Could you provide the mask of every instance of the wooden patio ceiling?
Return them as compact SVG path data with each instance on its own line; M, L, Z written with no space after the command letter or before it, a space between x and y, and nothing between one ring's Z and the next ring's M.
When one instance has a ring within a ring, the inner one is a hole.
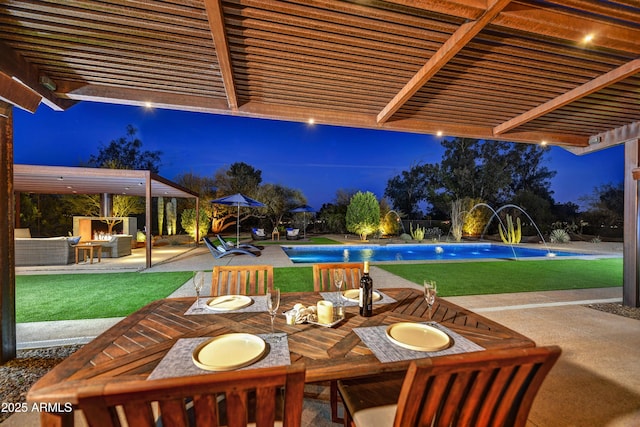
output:
M297 121L434 134L561 145L579 154L640 137L640 42L640 6L636 0L388 0L331 1L327 0L173 0L155 1L133 0L4 0L0 5L0 99L34 112L40 102L62 111L81 101L153 106L173 109Z

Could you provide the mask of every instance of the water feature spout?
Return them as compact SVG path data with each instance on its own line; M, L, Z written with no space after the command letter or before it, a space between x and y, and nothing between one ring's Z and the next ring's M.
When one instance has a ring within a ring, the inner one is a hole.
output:
M506 227L504 223L500 217L498 215L497 211L495 210L489 205L485 203L476 203L468 212L467 214L469 214L475 209L478 207L485 207L491 210L493 213L492 217L489 220L482 233L480 238L482 239L484 235L494 216L497 218L503 228L506 229ZM510 244L514 257L517 261L517 255L514 248L513 244Z
M546 242L540 230L529 214L522 208L514 204L507 204L495 210L485 203L478 203L470 210L472 210L477 206L485 206L493 211L493 215L489 220L481 236L481 239L487 230L494 216L497 217L503 227L505 226L498 214L503 210L508 208L512 208L520 210L528 219L532 225L533 225L541 239L547 251L547 257L553 257L554 255L551 251ZM515 250L514 253L515 256Z
M399 214L394 210L390 210L385 216L385 220L387 216L392 213L396 215L397 219L397 222L399 222L401 227L402 227L403 234L407 234L406 233L403 223Z

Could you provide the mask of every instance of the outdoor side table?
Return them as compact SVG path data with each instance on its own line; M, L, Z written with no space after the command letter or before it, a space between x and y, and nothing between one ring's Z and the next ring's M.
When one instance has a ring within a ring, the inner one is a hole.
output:
M278 240L279 242L280 238L280 235L278 230L274 230L272 233L272 241Z
M93 264L94 254L94 249L96 250L98 257L98 262L101 262L101 256L102 248L101 244L93 243L84 243L82 244L74 245L75 249L75 263L78 264L79 260L79 252L83 250L83 259L87 259L87 254L91 264Z

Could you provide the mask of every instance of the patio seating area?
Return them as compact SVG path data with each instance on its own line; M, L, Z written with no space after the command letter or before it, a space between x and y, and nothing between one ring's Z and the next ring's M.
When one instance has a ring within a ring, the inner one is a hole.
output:
M562 356L545 381L532 407L529 417L530 423L537 426L602 425L613 427L636 426L640 421L640 371L633 356L640 346L637 320L622 317L588 308L589 303L621 302L622 288L604 288L568 291L536 292L446 298L453 302L519 332L535 341L538 346L559 345L563 351ZM210 270L215 265L269 264L275 266L293 266L277 245L266 245L260 258L237 256L214 260L205 247L162 247L154 250L155 264L149 271L181 271ZM18 325L18 340L21 346L54 345L84 342L101 333L121 319L96 320ZM376 288L417 286L372 265L371 272ZM37 426L37 416L33 415L31 424L18 416L10 417L2 426ZM117 268L118 259L108 259L99 264L78 266L102 272L105 265ZM196 296L190 282L181 287L171 297ZM328 400L315 409L323 412L321 418L328 416ZM620 244L606 244L607 249L621 250ZM55 270L65 272L75 266L58 266ZM318 422L313 425L337 426L326 421ZM208 272L205 282L211 279Z

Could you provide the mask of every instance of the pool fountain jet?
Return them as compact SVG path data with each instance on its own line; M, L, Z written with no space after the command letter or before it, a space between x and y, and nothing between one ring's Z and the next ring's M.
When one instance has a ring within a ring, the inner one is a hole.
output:
M481 235L480 239L482 239L484 235L494 216L497 218L501 225L506 231L506 226L495 210L489 205L485 203L477 203L466 213L469 214L478 207L485 207L491 210L493 213L492 217L490 218ZM515 259L518 260L513 244L509 244L512 250Z
M394 210L391 210L385 215L385 220L387 216L392 213L396 215L397 219L397 222L399 222L401 227L404 234L406 234L406 232L403 223L399 214Z
M545 240L541 232L536 224L530 216L525 210L518 206L514 204L507 204L495 210L492 207L485 203L478 203L469 210L469 213L477 207L485 207L491 210L493 213L492 217L489 220L480 238L482 239L488 228L494 216L495 216L504 228L504 224L502 220L499 216L499 213L503 210L508 208L512 208L520 210L528 219L532 225L533 225L541 239L547 251L547 257L554 257L556 254L552 253ZM517 260L517 256L515 255L515 251L513 248L513 244L511 244L514 254Z

